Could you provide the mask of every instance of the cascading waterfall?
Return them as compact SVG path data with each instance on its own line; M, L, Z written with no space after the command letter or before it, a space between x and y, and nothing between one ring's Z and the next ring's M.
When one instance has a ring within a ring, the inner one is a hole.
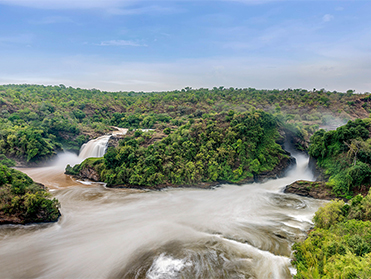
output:
M106 151L109 139L110 139L111 135L105 135L92 140L82 145L80 149L79 157L85 159L91 157L103 157Z
M84 185L66 176L53 179L49 168L26 169L26 173L37 181L57 190L53 192L61 203L62 217L57 224L23 226L0 226L0 277L7 278L144 278L148 279L207 278L263 278L271 279L292 278L293 268L290 263L291 246L294 241L305 238L306 232L312 224L311 219L314 213L323 202L318 200L282 193L283 187L299 179L312 180L314 175L307 168L308 158L304 155L295 155L298 163L296 168L290 171L286 177L265 182L239 186L235 185L224 185L212 190L190 189L169 189L161 191L146 192L128 189L108 189L98 183Z
M112 135L125 134L127 133L128 129L119 128L115 128L118 130L116 131L115 131L111 134L105 135L92 140L82 145L80 149L79 156L79 158L85 159L91 157L103 157L106 151L108 144L108 142Z

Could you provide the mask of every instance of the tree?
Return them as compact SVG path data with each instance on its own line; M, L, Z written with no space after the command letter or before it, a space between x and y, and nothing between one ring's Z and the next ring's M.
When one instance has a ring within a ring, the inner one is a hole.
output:
M355 167L357 160L357 156L360 151L364 151L369 149L369 145L365 142L361 140L357 139L352 139L349 143L345 141L344 140L344 144L349 148L349 151L347 153L348 158L352 158L353 156L353 164Z

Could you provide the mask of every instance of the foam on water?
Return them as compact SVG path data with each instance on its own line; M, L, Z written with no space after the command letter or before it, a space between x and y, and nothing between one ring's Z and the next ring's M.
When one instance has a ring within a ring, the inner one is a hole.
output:
M178 278L179 274L179 272L185 267L190 266L193 264L192 263L184 259L175 259L170 256L166 256L163 252L154 262L150 268L147 273L147 277L150 279L167 279Z

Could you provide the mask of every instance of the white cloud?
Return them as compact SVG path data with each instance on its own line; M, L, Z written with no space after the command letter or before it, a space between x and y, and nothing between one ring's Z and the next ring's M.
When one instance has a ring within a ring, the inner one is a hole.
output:
M104 46L128 46L141 47L145 47L148 45L144 44L141 44L133 41L127 40L109 40L107 41L103 41L99 44L97 45Z
M78 56L58 58L46 58L42 59L22 57L6 57L0 54L0 83L6 84L10 83L63 84L69 86L85 88L95 88L111 91L156 91L180 89L189 86L194 88L219 86L244 88L249 87L273 89L278 88L325 88L329 90L345 91L351 88L359 92L369 91L371 84L368 78L371 74L370 59L364 56L340 59L322 59L311 61L304 61L284 59L275 59L267 57L234 57L219 57L204 59L182 59L171 62L162 63L126 62L110 62L103 60L96 56L92 57Z
M72 23L73 21L71 18L63 16L49 16L40 19L34 20L30 20L30 23L33 24L41 24L39 25L48 24L67 23Z
M330 14L325 14L322 19L324 23L325 22L328 22L334 19L334 16Z

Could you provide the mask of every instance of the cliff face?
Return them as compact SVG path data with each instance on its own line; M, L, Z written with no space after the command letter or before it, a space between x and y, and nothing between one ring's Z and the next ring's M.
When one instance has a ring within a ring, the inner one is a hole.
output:
M309 160L308 167L313 173L315 181L325 182L328 181L328 176L325 175L324 170L320 168L317 164L317 160L311 156L310 156Z

